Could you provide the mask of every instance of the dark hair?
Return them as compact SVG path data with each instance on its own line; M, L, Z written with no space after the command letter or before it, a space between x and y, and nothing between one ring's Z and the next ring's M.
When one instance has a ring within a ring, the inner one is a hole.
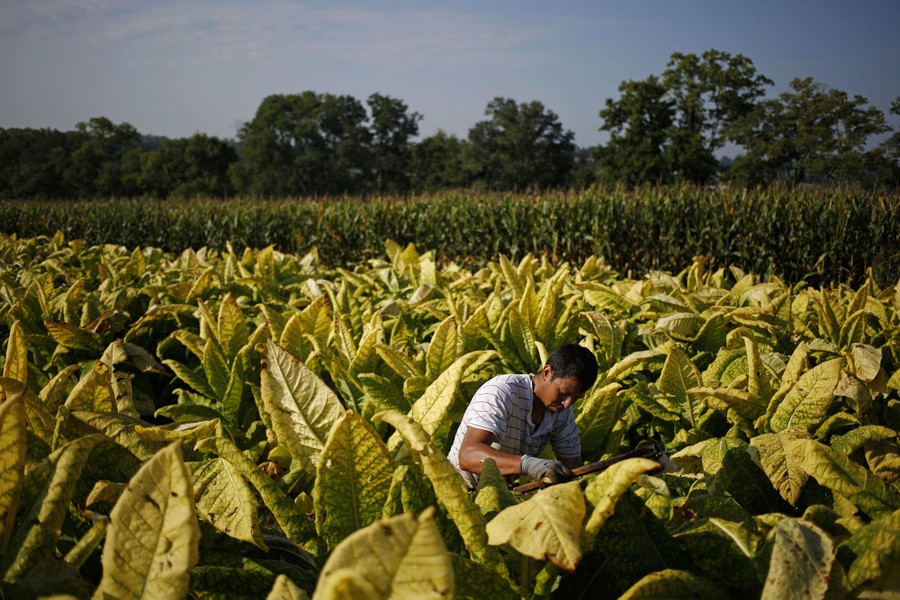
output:
M575 344L567 344L558 348L551 353L546 364L552 368L552 379L563 377L575 377L580 386L580 391L585 392L593 386L597 378L598 372L598 366L595 356L588 348Z

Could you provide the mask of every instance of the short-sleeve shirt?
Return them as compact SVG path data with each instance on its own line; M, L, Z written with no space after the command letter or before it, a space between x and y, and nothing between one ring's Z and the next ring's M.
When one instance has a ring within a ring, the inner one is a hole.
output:
M465 412L448 456L449 460L458 470L469 487L477 485L478 475L461 469L459 465L459 450L468 428L472 427L491 432L497 440L491 447L505 453L539 455L549 443L558 458L580 458L581 451L579 434L571 407L557 413L546 412L537 427L532 421L531 415L534 398L531 376L527 374L509 374L495 377L489 380L478 389Z

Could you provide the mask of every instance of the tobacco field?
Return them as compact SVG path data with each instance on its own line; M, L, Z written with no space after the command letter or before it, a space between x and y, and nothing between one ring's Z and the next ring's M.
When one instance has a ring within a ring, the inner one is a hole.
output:
M58 234L51 236L0 235L0 597L5 598L673 598L874 598L900 595L900 283L869 278L854 284L791 284L698 259L677 270L624 274L595 254L574 262L526 252L513 259L501 253L481 266L438 262L426 248L385 241L382 254L342 269L322 260L316 250L288 254L273 247L171 250L92 243ZM513 493L490 461L476 491L470 492L445 457L466 404L481 382L502 372L536 372L552 349L570 341L592 348L601 368L597 384L574 406L586 462L608 458L651 440L662 445L678 469L652 476L656 463L635 457L594 475L527 494Z

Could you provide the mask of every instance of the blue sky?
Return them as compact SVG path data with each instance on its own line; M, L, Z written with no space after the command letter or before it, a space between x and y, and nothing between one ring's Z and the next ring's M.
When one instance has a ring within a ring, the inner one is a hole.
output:
M96 115L131 124L143 133L183 138L197 132L233 139L241 122L250 120L265 95L309 91L349 94L362 101L375 91L399 99L424 116L419 130L423 137L441 129L465 138L469 128L484 117L485 105L497 95L523 102L539 100L573 132L580 147L595 145L606 140L598 113L607 98L617 98L620 82L662 73L672 52L699 53L712 48L749 57L760 72L774 81L769 97L786 90L792 78L809 76L828 86L864 96L887 115L889 124L900 130L900 118L887 114L891 101L900 95L900 0L817 1L641 0L624 1L400 1L186 0L0 0L0 127L45 127L68 130Z

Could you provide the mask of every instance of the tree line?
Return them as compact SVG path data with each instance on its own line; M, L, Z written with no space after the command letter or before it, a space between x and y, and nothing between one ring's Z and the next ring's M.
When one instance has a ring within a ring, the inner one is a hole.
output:
M127 123L117 124L102 116L78 124L70 133L47 129L0 129L0 198L184 197L249 195L267 197L410 193L469 187L497 190L547 189L605 184L732 183L744 185L763 185L778 181L897 186L900 182L900 131L891 131L883 113L861 96L852 96L808 78L797 78L776 98L763 99L771 80L758 72L749 58L712 49L701 55L674 53L661 74L621 83L617 99L607 99L598 114L610 141L594 148L579 148L556 114L537 101L520 103L500 96L487 103L485 119L474 124L464 139L441 131L418 141L421 117L401 100L377 93L362 102L352 96L310 92L266 96L252 119L241 126L234 141L198 133L181 139L150 138ZM744 149L733 161L716 158L729 143ZM900 96L893 103L889 112L900 115ZM873 148L870 140L885 137Z

